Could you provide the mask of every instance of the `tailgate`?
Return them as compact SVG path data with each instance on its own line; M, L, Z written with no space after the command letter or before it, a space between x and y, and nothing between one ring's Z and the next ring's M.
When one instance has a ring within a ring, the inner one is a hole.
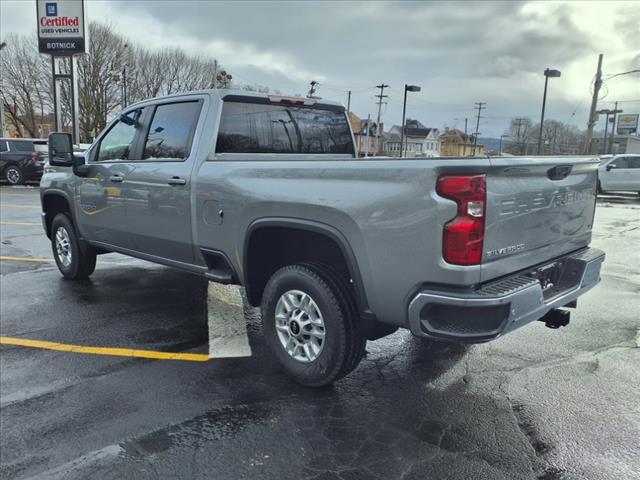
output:
M545 262L588 245L590 241L595 206L598 160L593 157L527 157L521 158L492 158L486 181L487 195L486 228L484 240L481 281L485 281Z

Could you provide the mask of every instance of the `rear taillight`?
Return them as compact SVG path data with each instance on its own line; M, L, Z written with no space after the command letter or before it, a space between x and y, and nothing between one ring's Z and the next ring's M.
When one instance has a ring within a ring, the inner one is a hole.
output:
M445 224L443 231L443 257L446 262L458 265L477 265L481 263L482 256L485 222L486 190L486 174L477 175L449 175L441 176L437 182L437 192L440 196L455 201L458 207L457 216Z
M39 161L39 155L38 157L37 153L32 153L31 156L31 162L35 162L34 163Z

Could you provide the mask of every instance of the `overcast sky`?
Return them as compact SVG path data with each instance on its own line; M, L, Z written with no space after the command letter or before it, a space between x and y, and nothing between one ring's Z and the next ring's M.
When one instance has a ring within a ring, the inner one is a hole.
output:
M469 117L469 129L475 128L474 102L487 102L479 130L486 136L500 136L513 116L527 116L539 121L544 79L542 72L547 67L562 70L562 78L550 80L546 117L574 123L584 129L590 103L590 86L596 67L598 53L604 53L604 74L612 74L640 68L640 2L404 2L293 2L102 1L88 0L86 19L107 22L133 42L152 48L177 45L192 53L216 57L234 76L236 83L264 85L287 94L306 93L310 80L320 81L320 97L346 102L348 90L352 90L352 110L361 117L376 116L375 84L390 84L388 104L383 107L382 121L388 126L401 122L403 88L405 83L421 85L423 92L410 94L406 115L432 127L464 127L464 118ZM621 76L606 82L599 108L608 108L617 99L626 113L640 113L640 75ZM14 1L2 0L0 10L2 40L10 33L35 33L35 0Z

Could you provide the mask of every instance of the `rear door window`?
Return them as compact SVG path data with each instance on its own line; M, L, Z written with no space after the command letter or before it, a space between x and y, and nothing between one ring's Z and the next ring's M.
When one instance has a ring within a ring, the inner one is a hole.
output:
M335 109L328 109L231 101L224 101L215 153L257 153L280 154L354 154L354 149L350 129L343 110Z
M10 150L14 151L27 152L34 152L35 150L33 142L24 140L9 140L9 146Z
M640 169L640 157L626 157L627 162L628 164L628 168L635 169Z
M8 151L7 142L4 140L0 140L0 152L4 152Z
M624 169L629 168L627 160L625 157L620 157L611 162L611 166L612 166L616 169Z
M201 102L196 101L157 105L145 143L143 159L170 159L183 160L189 156L193 135L200 111Z

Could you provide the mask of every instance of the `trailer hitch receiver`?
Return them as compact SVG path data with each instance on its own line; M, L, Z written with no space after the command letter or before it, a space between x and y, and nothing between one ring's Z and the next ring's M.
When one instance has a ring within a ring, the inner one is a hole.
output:
M568 310L560 309L553 309L538 320L544 322L546 327L550 328L555 329L568 325L570 321L570 313Z

